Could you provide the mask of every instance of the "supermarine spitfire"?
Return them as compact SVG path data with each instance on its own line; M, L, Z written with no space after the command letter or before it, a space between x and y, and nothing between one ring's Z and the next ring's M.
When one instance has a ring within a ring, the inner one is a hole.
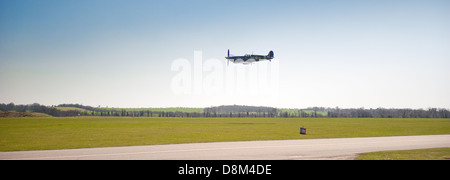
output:
M272 61L270 60L274 58L274 54L273 51L270 51L267 56L263 55L259 55L247 54L243 56L230 56L230 52L228 49L228 52L227 57L224 57L228 60L227 63L228 65L229 61L230 61L234 63L250 64L254 62L258 62L263 60L267 60Z

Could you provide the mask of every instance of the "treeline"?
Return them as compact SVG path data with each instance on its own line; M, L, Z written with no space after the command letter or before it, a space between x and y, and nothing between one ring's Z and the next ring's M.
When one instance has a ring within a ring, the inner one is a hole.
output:
M127 117L206 117L202 114L204 113L188 112L183 112L177 111L173 112L157 111L144 110L132 111L123 109L119 110L102 109L98 109L98 111L86 111L80 112L81 117L82 116L106 116Z
M0 104L0 111L7 111L26 112L35 112L44 113L53 116L57 117L72 116L76 116L80 115L80 111L73 110L69 110L65 111L59 110L53 107L49 107L41 105L37 103L35 103L27 105L15 105L14 103L10 103L8 104Z
M362 108L356 109L342 109L338 108L327 108L326 110L328 113L327 117L349 117L366 118L370 117L375 118L450 118L450 111L446 109L430 108L426 110L422 109L388 109L382 108L372 109L366 109Z
M277 109L272 107L252 106L232 105L227 105L229 106L223 105L221 106L205 108L204 107L204 112L209 113L218 113L222 114L231 113L244 113L248 112L257 113L264 113L262 112L271 113L276 113L277 111Z
M272 107L253 106L249 106L231 105L227 106L223 105L223 106L204 108L204 113L206 117L276 117L277 115L277 109Z
M138 110L120 109L117 108L113 109L95 108L90 106L86 106L78 104L61 104L56 107L74 107L87 110L85 111L81 111L78 113L82 116L105 116L128 117L277 117L277 109L270 107L241 106L225 106L213 107L205 108L202 113L196 112L192 112L174 111L170 112L164 111Z
M288 117L286 118L294 117L298 117L302 118L307 117L333 117L356 118L450 118L450 111L446 109L442 108L430 108L426 110L422 109L393 109L379 108L375 109L371 108L370 109L360 108L352 108L342 109L338 107L334 108L316 107L301 109L283 109L283 112L279 112L279 117Z
M172 112L162 111L140 110L112 109L97 108L78 104L63 104L50 107L41 105L37 103L26 105L15 105L13 102L8 104L0 104L0 111L33 112L45 113L49 115L58 117L71 116L105 116L128 117L272 117L295 118L318 117L327 117L366 118L450 118L450 111L446 109L430 108L426 110L422 109L388 109L382 108L372 109L356 108L342 109L338 107L334 108L315 107L303 109L284 109L280 110L276 108L268 107L246 106L240 106L236 105L228 106L209 107L204 109L203 113L195 112L188 112L176 111ZM66 109L62 110L55 107L75 107L84 110L74 110Z
M430 108L426 110L422 109L396 109L376 108L378 109L352 108L342 109L338 107L334 108L316 107L301 109L289 109L288 111L280 112L278 117L285 117L289 118L294 117L298 117L302 118L307 117L332 117L355 118L450 118L450 111L446 109L442 108Z
M79 111L79 115L84 116L105 116L128 117L205 117L204 113L192 112L186 112L176 111L172 112L162 111L140 110L118 109L120 108L113 109L97 108L89 106L86 106L78 104L62 104L55 106L58 107L74 107L86 110L84 111Z

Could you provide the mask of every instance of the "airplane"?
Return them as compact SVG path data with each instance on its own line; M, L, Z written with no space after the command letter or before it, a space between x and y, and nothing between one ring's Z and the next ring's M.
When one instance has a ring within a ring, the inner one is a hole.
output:
M273 51L270 51L267 56L261 55L246 54L243 56L230 56L230 52L228 48L228 52L227 57L224 57L228 60L227 62L227 66L231 60L234 63L250 64L254 62L258 62L262 60L267 60L271 61L274 57L274 55Z

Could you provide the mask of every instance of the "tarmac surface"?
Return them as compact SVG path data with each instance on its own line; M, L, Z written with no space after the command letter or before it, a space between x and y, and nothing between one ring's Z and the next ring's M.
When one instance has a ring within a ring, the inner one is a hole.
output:
M132 160L136 159L161 160L273 160L318 159L354 159L358 153L393 150L424 149L429 148L450 147L450 135L422 135L420 136L401 136L379 137L343 138L317 139L289 140L250 141L230 142L198 143L182 144L154 145L114 147L50 150L26 151L0 152L0 160L98 160Z

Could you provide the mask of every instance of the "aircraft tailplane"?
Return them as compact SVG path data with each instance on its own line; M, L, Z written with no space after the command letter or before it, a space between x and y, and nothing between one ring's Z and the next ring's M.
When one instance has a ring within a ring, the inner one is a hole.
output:
M270 58L273 58L274 56L273 50L272 52L271 50L267 56Z

